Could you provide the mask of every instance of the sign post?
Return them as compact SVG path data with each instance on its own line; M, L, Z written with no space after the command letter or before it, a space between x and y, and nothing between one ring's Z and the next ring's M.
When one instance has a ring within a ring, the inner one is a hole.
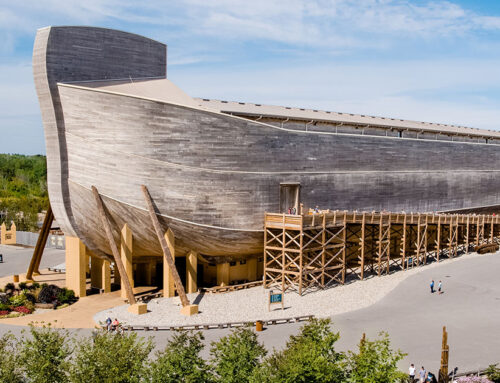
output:
M273 290L270 290L269 292L268 307L268 311L271 311L271 305L274 304L281 304L281 307L283 311L284 309L284 295L283 291L275 293L273 293Z

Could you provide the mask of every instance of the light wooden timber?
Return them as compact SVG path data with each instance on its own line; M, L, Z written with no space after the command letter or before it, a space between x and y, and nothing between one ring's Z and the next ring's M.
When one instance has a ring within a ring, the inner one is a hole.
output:
M81 297L86 297L86 259L87 261L86 252L86 248L82 241L77 237L65 236L66 246L66 255L65 259L66 271L65 277L66 279L66 287L74 291L76 296Z
M190 251L186 256L186 289L187 293L193 293L197 292L198 288L197 283L197 272L198 258L197 260L198 255L196 252Z
M39 235L37 241L33 254L32 258L28 267L26 278L28 280L32 280L33 273L39 274L39 268L41 260L46 244L47 240L54 217L50 204L49 205Z
M122 228L120 234L120 256L125 272L123 275L117 267L118 273L121 278L120 282L121 290L121 297L125 299L128 297L126 288L124 288L123 278L127 278L132 289L135 286L133 272L133 235L132 231L129 226L130 225L125 224Z
M301 294L307 289L322 288L343 283L347 280L360 279L375 275L381 276L399 270L403 270L468 253L470 237L476 238L476 245L486 243L496 243L500 241L500 217L495 215L408 213L339 211L327 211L306 215L294 215L270 213L265 214L264 269L263 286L268 287L277 286L284 290L295 289Z
M127 275L126 271L124 266L114 238L111 229L109 221L104 208L102 200L96 187L92 186L92 189L95 199L101 221L102 226L106 234L114 259L115 264L119 271L120 275L125 276ZM124 277L121 282L122 282L122 289L125 289L127 296L128 301L130 305L134 305L136 302L132 287L127 277Z
M171 297L175 296L175 285L171 269L170 268L169 263L163 260L163 297ZM164 236L166 242L169 249L170 256L175 263L175 238L171 229L168 229Z
M171 253L166 241L159 221L158 220L151 196L146 186L141 184L141 187L148 209L151 221L157 236L159 242L163 251L164 261L166 261L168 265L173 278L175 287L178 293L183 307L191 305L188 299L183 285L174 262L174 258Z

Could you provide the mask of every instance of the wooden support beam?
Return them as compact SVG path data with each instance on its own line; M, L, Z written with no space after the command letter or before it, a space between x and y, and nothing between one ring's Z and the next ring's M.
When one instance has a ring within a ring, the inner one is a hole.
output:
M81 297L86 297L86 267L85 263L86 259L86 248L82 241L77 237L65 236L66 244L65 256L66 274L66 287L74 291L76 296Z
M366 213L363 212L362 219L361 230L360 245L359 243L360 249L360 279L363 280L364 278L365 258L365 239L366 219Z
M164 234L154 208L151 196L146 186L142 185L141 187L147 204L150 217L162 249L163 251L165 261L166 260L169 267L171 269L176 289L180 297L181 303L184 307L190 306L190 303L187 297L179 275L171 254L164 237Z
M26 280L32 280L33 274L35 273L39 274L39 268L44 249L46 245L47 240L54 218L50 203L46 213L42 227L39 234L32 258L29 265L26 276Z
M100 258L96 256L92 253L90 253L91 261L91 266L90 270L91 276L91 287L96 288L100 290L105 293L111 292L110 266L110 262L104 259Z
M193 293L197 292L198 288L197 283L197 259L198 255L195 251L191 251L186 254L186 287L187 293Z
M402 259L403 269L407 270L409 266L407 262L406 256L407 236L407 215L408 214L404 213L403 220L402 236L401 243L401 255Z
M253 257L248 259L247 260L247 280L250 282L255 281L257 278L257 258Z
M117 266L118 273L121 277L120 283L121 289L121 298L128 299L128 293L125 287L124 279L126 278L132 289L133 289L135 285L133 273L133 234L127 223L122 228L120 235L120 258L124 269L126 274L122 274Z
M447 341L448 339L448 334L445 326L443 326L442 341L441 359L438 380L439 383L448 383L449 381L448 371L449 357L449 346Z
M224 262L226 263L218 263L216 269L217 267L217 284L220 286L225 286L229 285L230 279L229 266L229 262Z
M107 217L101 197L96 187L92 185L92 190L96 203L101 221L105 231L108 241L110 247L114 258L115 264L118 268L120 275L125 276L127 275L123 264L115 241L111 230L111 226ZM136 305L136 300L131 285L127 277L122 279L122 289L126 289L128 301L130 305Z
M173 277L172 271L169 265L163 258L163 297L175 297L175 285ZM164 236L168 247L170 251L170 254L175 265L175 258L176 254L175 249L175 237L171 229L168 229Z

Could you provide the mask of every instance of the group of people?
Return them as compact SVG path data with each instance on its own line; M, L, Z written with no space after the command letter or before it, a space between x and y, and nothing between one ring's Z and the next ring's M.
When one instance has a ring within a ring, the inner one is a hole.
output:
M436 376L432 373L425 370L424 366L422 366L420 370L418 372L418 382L421 383L429 382L433 383L437 383L437 381ZM415 364L411 364L409 368L409 382L414 383L417 375L416 373L416 369L414 365Z
M437 291L439 294L443 294L443 292L442 281L440 280L439 279ZM435 288L435 284L434 280L431 280L430 287L431 293L433 293L437 290L433 289Z
M117 331L117 332L121 332L121 328L120 323L116 317L113 322L109 316L106 320L106 328L108 332Z

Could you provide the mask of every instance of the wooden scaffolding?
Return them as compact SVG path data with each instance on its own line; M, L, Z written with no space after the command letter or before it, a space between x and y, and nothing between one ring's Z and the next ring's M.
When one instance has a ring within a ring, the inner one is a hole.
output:
M458 214L366 212L331 211L304 215L297 215L266 213L265 218L264 253L264 287L279 286L282 290L295 289L301 294L308 289L325 287L375 275L380 276L399 270L405 270L432 262L466 253L473 248L484 243L499 242L500 226L499 217L492 215Z

